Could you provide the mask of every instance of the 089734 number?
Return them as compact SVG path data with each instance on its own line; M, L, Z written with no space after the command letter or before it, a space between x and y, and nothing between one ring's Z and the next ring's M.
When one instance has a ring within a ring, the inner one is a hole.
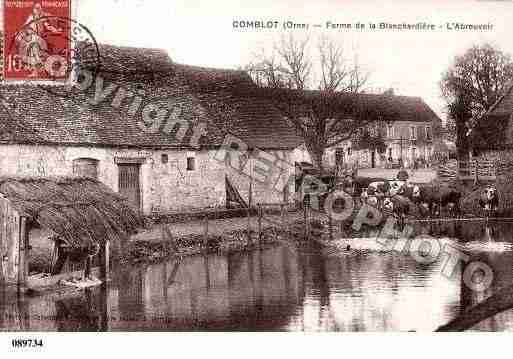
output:
M12 339L11 343L13 348L34 348L43 347L43 340L41 339Z

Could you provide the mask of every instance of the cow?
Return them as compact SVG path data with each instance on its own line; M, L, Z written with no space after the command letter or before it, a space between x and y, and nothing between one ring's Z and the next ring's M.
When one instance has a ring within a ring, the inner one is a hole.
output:
M385 198L383 204L383 208L385 211L393 213L399 220L400 226L403 227L405 223L406 217L414 213L414 206L410 199L401 195L393 195L395 196Z
M342 190L352 196L355 192L355 183L352 175L348 174L346 174L342 180L338 181L335 187L338 190Z
M355 195L360 196L364 190L368 189L370 184L372 183L379 182L386 182L387 180L383 178L358 177L358 176L353 178L353 180L355 191Z
M392 180L390 181L389 182L389 196L394 196L398 194L402 196L407 185L406 181L396 180Z
M368 188L363 190L360 195L360 199L363 205L364 204L368 204L376 208L380 208L380 197L375 187L373 186L369 186Z
M491 185L485 188L482 192L479 199L479 204L481 208L485 211L487 217L494 213L498 210L499 204L499 199L496 187Z
M447 208L449 214L456 216L460 214L460 205L461 193L450 186L444 185L437 186L429 185L413 187L411 194L412 201L418 205L421 213L426 211L435 216L441 215L443 208Z

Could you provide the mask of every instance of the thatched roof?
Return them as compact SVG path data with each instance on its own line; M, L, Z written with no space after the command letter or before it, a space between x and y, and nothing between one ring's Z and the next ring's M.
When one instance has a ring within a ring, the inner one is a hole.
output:
M87 247L95 243L100 243L106 240L117 240L135 232L136 228L143 225L142 218L137 211L130 207L124 199L97 180L82 177L34 178L0 177L0 193L12 203L13 207L23 215L42 227L52 231L69 246L76 247Z

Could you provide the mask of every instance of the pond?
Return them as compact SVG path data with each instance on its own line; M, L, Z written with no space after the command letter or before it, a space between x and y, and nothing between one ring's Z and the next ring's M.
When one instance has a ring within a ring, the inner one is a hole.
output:
M37 297L20 299L3 291L0 298L0 330L7 331L194 331L198 330L225 331L432 331L459 315L462 311L492 295L499 289L513 285L513 252L511 251L513 224L507 223L485 225L478 222L462 224L456 231L457 239L451 240L472 249L470 256L488 264L492 268L494 276L491 286L483 292L473 291L466 286L462 278L465 264L460 263L449 277L441 274L445 262L441 259L429 264L416 262L410 255L393 252L355 250L339 251L328 250L313 242L299 247L285 242L273 247L248 252L225 255L202 255L171 260L158 264L115 269L108 285L79 293L58 293ZM471 329L477 330L500 331L513 329L513 310L507 310L483 321ZM437 229L441 237L454 235L454 228Z

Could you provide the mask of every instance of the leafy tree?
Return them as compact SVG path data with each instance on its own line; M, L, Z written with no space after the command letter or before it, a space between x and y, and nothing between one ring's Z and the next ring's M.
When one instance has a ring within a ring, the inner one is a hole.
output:
M466 159L469 151L470 143L468 138L469 130L473 128L478 120L483 116L505 91L507 86L513 79L513 63L510 56L489 44L474 45L462 55L456 57L449 69L444 73L440 82L441 91L447 102L449 120L454 122L456 141L458 148L458 157L461 161Z

